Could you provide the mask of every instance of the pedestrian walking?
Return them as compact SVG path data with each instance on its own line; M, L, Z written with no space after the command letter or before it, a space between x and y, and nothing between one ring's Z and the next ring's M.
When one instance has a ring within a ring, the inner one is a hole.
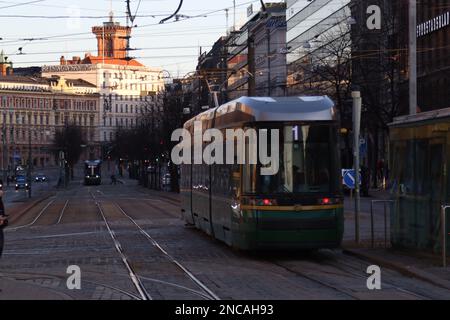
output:
M0 184L2 187L0 187L0 258L2 255L4 244L4 236L3 229L7 226L8 222L6 215L4 204L3 202L3 181L0 181Z
M117 179L115 175L113 175L115 174L111 175L111 185L117 185Z

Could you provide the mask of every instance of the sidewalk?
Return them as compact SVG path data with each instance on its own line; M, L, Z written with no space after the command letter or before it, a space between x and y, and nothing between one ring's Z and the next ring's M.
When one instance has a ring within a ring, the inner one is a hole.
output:
M392 269L406 276L415 278L427 282L445 289L450 290L450 267L442 268L442 259L440 256L417 252L398 250L390 248L390 213L387 209L387 247L385 247L384 216L384 211L383 204L377 205L374 209L374 240L375 248L371 249L371 230L370 205L372 200L389 200L389 193L385 191L370 191L371 198L361 198L360 229L360 243L356 245L355 238L355 224L354 203L350 201L349 197L346 197L345 212L345 231L343 245L343 250L345 254L354 256L370 262L379 266Z

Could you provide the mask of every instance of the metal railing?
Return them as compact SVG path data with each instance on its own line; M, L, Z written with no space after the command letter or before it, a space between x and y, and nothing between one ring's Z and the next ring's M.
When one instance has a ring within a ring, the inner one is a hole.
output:
M447 239L449 234L447 231L447 220L446 213L447 215L447 210L450 209L450 205L444 205L441 207L441 211L442 237L442 253L443 267L446 268L447 266Z
M387 248L388 239L387 238L388 229L387 214L387 204L391 204L396 202L393 200L372 200L371 203L371 210L370 208L371 214L371 247L375 249L375 237L374 216L374 205L378 203L383 203L384 207L384 236L385 248Z

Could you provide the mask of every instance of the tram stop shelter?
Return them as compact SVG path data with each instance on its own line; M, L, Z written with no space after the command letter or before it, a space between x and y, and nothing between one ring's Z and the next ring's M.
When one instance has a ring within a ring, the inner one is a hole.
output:
M391 218L391 240L393 247L438 253L442 252L442 229L441 206L450 203L450 108L396 118L390 126L390 136L391 192L393 203ZM450 211L447 220L447 230L449 230ZM447 247L450 245L447 236Z

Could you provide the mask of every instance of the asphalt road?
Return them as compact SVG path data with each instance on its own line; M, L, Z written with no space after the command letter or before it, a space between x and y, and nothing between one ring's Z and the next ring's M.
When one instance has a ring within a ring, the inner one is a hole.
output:
M167 300L244 299L264 300L269 299L305 300L328 299L338 300L381 299L393 300L398 299L450 299L450 292L421 281L403 276L389 269L382 269L382 290L370 291L366 284L368 276L366 272L369 263L346 255L339 250L325 250L314 253L270 253L250 254L233 250L196 230L185 226L180 217L179 204L164 194L154 193L129 183L116 186L85 187L77 180L67 190L57 192L55 196L43 201L18 219L6 231L6 243L4 255L0 261L0 277L59 293L71 299L116 300L143 299ZM81 290L69 290L67 286L67 268L74 265L81 269ZM45 295L34 297L40 300Z

